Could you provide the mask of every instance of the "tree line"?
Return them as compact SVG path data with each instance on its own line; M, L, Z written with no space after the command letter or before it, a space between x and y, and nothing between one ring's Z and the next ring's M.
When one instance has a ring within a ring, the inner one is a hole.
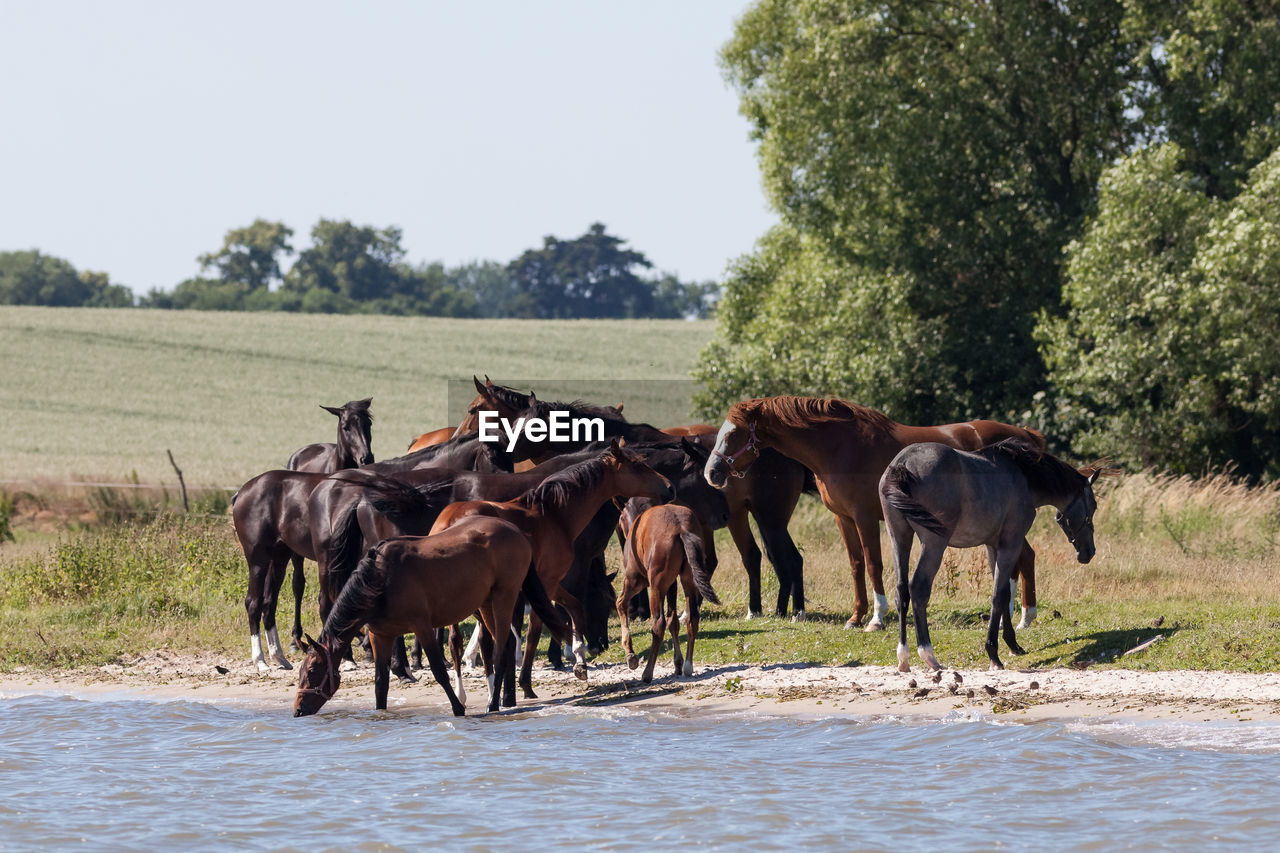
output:
M885 410L900 421L927 424L994 416L1045 430L1057 450L1182 473L1228 468L1253 480L1280 475L1280 205L1280 3L1219 0L1097 0L919 3L896 0L757 0L739 20L720 60L757 142L766 191L781 220L727 274L716 335L695 371L708 388L701 401L707 416L744 397L783 393L836 394Z
M400 228L359 226L347 221L321 219L310 231L311 245L295 253L292 229L282 223L260 219L247 226L226 232L221 248L198 257L203 275L180 282L170 290L155 288L137 298L126 286L111 283L106 273L76 271L69 262L37 251L0 252L0 304L152 308L169 309L273 311L559 319L563 318L708 317L719 291L713 282L683 282L671 273L653 274L650 260L596 222L581 236L567 241L548 235L539 249L530 249L508 263L478 261L450 268L441 263L407 263Z

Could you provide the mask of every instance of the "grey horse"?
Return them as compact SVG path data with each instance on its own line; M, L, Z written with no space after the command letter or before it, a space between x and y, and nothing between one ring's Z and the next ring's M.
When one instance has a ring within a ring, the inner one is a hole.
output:
M1094 555L1093 516L1097 506L1092 487L1100 471L1092 468L1078 470L1022 439L1007 439L975 452L960 451L938 442L909 445L895 456L880 480L879 491L897 575L897 603L899 622L898 670L909 672L906 630L908 600L914 615L919 656L930 669L941 670L929 638L926 612L933 584L946 548L986 546L993 577L991 613L985 647L993 668L1004 668L998 656L997 633L1003 624L1004 641L1015 654L1021 654L1009 617L1010 579L1038 507L1052 504L1057 510L1056 520L1076 550L1078 562L1088 563ZM908 567L913 536L921 537L921 554L908 586Z

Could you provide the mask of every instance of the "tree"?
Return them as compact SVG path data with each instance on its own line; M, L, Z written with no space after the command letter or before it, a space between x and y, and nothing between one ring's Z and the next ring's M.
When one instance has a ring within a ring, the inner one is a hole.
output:
M708 414L735 400L763 370L784 384L813 386L805 357L765 367L746 329L769 322L751 307L777 307L785 292L795 296L773 338L807 346L826 366L822 390L869 402L887 393L866 378L882 374L871 366L893 338L922 350L889 353L889 363L925 381L913 389L889 392L899 419L926 422L1003 414L1019 409L1043 383L1043 368L1032 334L1037 310L1058 304L1062 246L1079 232L1098 175L1134 138L1133 122L1125 115L1126 70L1139 44L1121 30L1123 6L1102 0L1048 5L1030 0L993 4L967 0L953 4L830 0L760 0L741 18L721 60L759 145L766 192L783 219L783 231L757 249L773 256L743 260L729 275L718 337L703 358L699 374L709 384ZM887 316L859 318L856 329L832 328L826 317L831 304L815 296L857 288L842 304L898 317L903 329L890 329ZM817 265L843 278L823 288L803 283L798 271L806 265Z
M523 317L532 316L534 310L531 299L522 292L508 270L508 265L490 261L478 261L464 264L446 271L449 284L459 292L471 294L477 306L477 316L497 318L504 317Z
M1105 174L1097 214L1083 238L1070 247L1065 318L1043 318L1039 333L1051 371L1053 416L1075 434L1075 447L1085 454L1110 455L1134 467L1150 466L1192 474L1229 464L1249 479L1280 476L1280 342L1274 332L1274 318L1280 317L1280 148L1253 170L1233 200L1216 199L1225 183L1186 165L1197 161L1174 142L1134 153Z
M285 278L284 289L302 296L304 300L309 292L319 290L342 296L354 303L391 297L400 291L403 282L398 266L406 253L400 244L402 231L394 226L379 230L368 226L355 226L351 222L321 219L311 230L313 245L299 254L298 260Z
M250 292L282 281L281 256L290 256L294 251L289 241L294 232L282 223L258 219L248 227L231 230L225 236L223 246L219 251L203 255L198 258L203 270L215 270L223 282L244 284Z
M607 234L603 224L595 223L580 237L566 242L547 235L541 249L526 251L509 265L509 274L523 297L524 316L543 318L589 317L593 318L649 316L652 309L652 287L635 273L635 268L647 269L652 265L642 253L622 248L624 240Z
M132 293L124 286L111 284L106 273L96 272L78 272L72 264L63 259L44 254L37 250L11 252L0 252L0 304L57 306L114 307L128 307L133 305Z

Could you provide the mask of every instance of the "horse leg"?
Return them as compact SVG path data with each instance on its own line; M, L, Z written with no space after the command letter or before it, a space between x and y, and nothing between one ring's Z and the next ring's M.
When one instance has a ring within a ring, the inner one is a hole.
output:
M695 587L691 574L684 586L685 595L688 612L688 620L686 625L687 643L687 651L682 671L684 677L691 677L694 673L693 661L694 657L694 645L699 630L701 597Z
M909 523L902 517L890 509L886 514L886 528L890 538L892 563L896 573L896 604L899 620L899 641L897 649L898 668L900 672L910 672L907 640L907 623L908 607L910 602L909 577L910 553L914 532Z
M652 641L645 667L642 674L642 681L647 684L652 681L657 658L660 652L666 632L665 621L664 593L660 592L660 587L654 583L652 578L649 590L649 599L651 614L651 627Z
M481 668L484 673L491 703L494 696L498 695L499 687L495 679L496 666L494 638L477 614L476 627L472 635L481 660Z
M748 619L762 616L760 566L762 554L751 533L748 514L746 511L739 511L730 517L727 527L740 555L748 578L749 592Z
M394 636L390 635L376 634L370 633L370 642L373 650L375 670L375 710L383 710L387 709L391 657L393 653Z
M634 652L630 622L630 601L634 592L631 573L627 571L624 576L621 592L616 601L616 607L620 622L622 643L628 668L635 671L639 665L639 660Z
M504 676L499 686L502 692L502 707L516 707L517 703L516 692L516 669L514 657L516 653L522 646L523 641L518 628L523 627L525 614L523 596L519 596L513 608L510 621L509 632L514 641L511 664L504 672Z
M303 633L301 623L302 602L305 594L305 582L304 561L302 557L295 554L292 558L292 588L294 599L294 621L291 634L291 651L299 651Z
M1004 669L998 655L998 636L1003 625L1005 641L1016 654L1024 654L1023 650L1017 645L1008 611L1011 596L1010 581L1021 545L1017 543L1011 547L1003 546L987 546L988 557L993 567L993 580L992 607L985 648L988 654L992 669Z
M288 563L287 559L272 560L271 570L264 587L263 604L263 627L267 636L268 654L282 669L291 670L292 666L283 650L276 623L276 614L279 592L282 587L286 568Z
M254 548L246 554L249 570L249 582L245 598L245 607L250 631L251 661L260 673L270 672L270 668L262 654L260 632L260 627L264 587L270 570L270 556L262 549Z
M417 633L423 643L425 652L432 674L439 685L443 688L450 703L454 716L465 716L465 708L454 691L450 682L448 666L437 638L435 630L429 625L422 625Z
M417 679L411 673L403 634L396 637L394 645L394 655L391 667L391 672L397 676L401 684L409 684L416 683ZM439 642L437 637L437 646Z
M535 612L529 614L529 628L526 636L523 656L519 676L519 685L526 699L538 699L532 688L531 670L533 661L536 656L542 632L542 622Z
M779 580L780 588L777 612L778 616L785 616L789 598L792 606L793 621L805 621L805 607L803 577L803 558L790 536L785 523L781 527L763 524L757 516L757 520L767 556L773 565Z
M453 665L456 678L456 692L461 703L466 705L466 691L463 683L462 672L463 645L460 625L455 623L450 626L448 631L450 655ZM415 639L414 652L418 659L418 668L421 668L421 643Z
M927 622L927 609L935 576L941 565L946 546L945 541L931 535L927 541L921 536L921 554L915 570L910 580L910 606L914 613L918 654L928 668L935 671L942 669L934 653L930 638Z
M1035 553L1028 541L1024 539L1015 570L1016 574L1021 580L1022 615L1016 629L1025 629L1034 621L1037 615L1035 573Z
M866 567L872 587L873 599L873 614L865 630L870 631L884 630L884 618L888 611L888 604L883 581L883 562L880 545L880 520L876 514L863 508L855 508L854 520L861 543L863 563Z
M579 680L587 681L586 648L582 633L582 627L586 624L585 613L579 600L571 594L564 590L563 586L558 586L555 601L566 609L569 615L572 629L573 656L575 661L574 674ZM530 621L531 627L536 614L531 614ZM541 630L541 620L538 624Z
M867 611L867 596L865 583L863 551L860 536L852 518L836 515L838 528L848 556L852 578L854 583L855 598L854 613L845 624L846 630L860 626ZM870 625L867 630L873 630Z

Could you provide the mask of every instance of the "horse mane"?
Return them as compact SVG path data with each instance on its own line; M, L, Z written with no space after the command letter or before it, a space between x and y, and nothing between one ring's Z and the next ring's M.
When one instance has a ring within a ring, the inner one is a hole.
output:
M493 384L485 387L484 395L500 404L518 412L528 407L530 395L509 387Z
M594 488L603 482L606 470L605 455L582 462L552 474L535 487L516 499L525 508L548 507L556 509L564 509L580 492Z
M870 428L878 433L887 433L897 424L882 412L836 398L822 398L791 396L776 396L743 401L733 404L725 418L736 426L745 428L754 420L758 426L773 424L794 428L803 428L822 423L855 422Z
M377 561L384 543L380 543L368 551L342 588L325 622L321 637L327 636L344 641L350 640L366 622L370 611L384 594L386 587L386 574Z
M978 452L992 456L1002 456L1011 460L1025 476L1031 488L1046 494L1057 495L1065 494L1080 488L1081 482L1085 477L1072 466L1042 449L1029 439L1010 437L990 445Z

